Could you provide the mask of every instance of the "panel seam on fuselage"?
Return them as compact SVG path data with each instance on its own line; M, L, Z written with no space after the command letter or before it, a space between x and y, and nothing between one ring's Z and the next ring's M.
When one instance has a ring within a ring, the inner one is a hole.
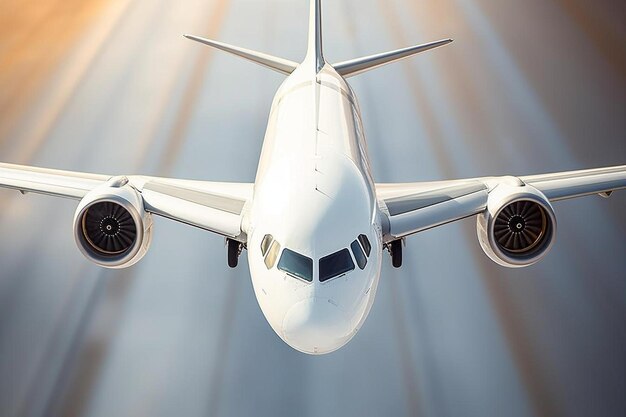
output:
M354 99L350 93L344 89L333 84L323 81L319 81L319 83L317 79L314 81L308 81L297 84L277 97L270 113L270 117L279 106L283 99L284 99L289 95L297 91L310 86L319 85L333 90L343 95L353 106L357 107L356 103Z

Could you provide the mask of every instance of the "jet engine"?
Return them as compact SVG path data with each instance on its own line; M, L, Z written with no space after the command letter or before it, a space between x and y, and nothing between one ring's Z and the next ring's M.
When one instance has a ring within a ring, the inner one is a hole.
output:
M502 266L515 268L529 266L541 260L547 253L554 242L556 233L556 220L554 211L548 199L540 191L516 178L512 177L495 187L489 194L486 210L477 219L477 231L480 244L485 253L495 262Z
M103 267L116 269L129 267L141 260L150 246L152 234L152 219L150 214L145 211L143 199L139 193L128 184L128 179L122 177L113 179L103 186L96 189L86 195L78 206L74 219L74 231L75 239L79 249L87 259Z

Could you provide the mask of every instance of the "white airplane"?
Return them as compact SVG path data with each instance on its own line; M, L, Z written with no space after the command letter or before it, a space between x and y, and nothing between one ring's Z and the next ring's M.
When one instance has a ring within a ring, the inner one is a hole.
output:
M359 106L346 78L448 43L449 39L334 64L327 63L322 53L321 0L311 0L308 51L302 64L195 36L189 38L239 56L288 76L273 100L255 184L223 183L137 176L98 175L5 164L0 164L0 187L79 200L73 227L77 246L87 259L105 268L126 268L136 263L147 253L152 237L152 214L211 231L227 238L228 265L234 268L243 249L247 249L251 278L258 302L271 327L288 345L307 354L325 354L344 346L359 330L371 309L379 280L384 249L390 251L393 267L401 267L403 241L409 235L471 216L477 216L478 239L485 253L495 262L506 267L530 266L544 257L554 243L557 222L551 202L595 193L607 198L614 190L626 188L626 166L520 177L507 176L418 183L376 184L372 178Z

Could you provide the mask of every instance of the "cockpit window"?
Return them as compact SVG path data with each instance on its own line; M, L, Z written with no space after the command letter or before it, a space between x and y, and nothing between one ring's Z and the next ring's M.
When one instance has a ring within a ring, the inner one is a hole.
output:
M262 256L265 256L270 246L273 241L273 236L268 234L269 235L265 235L261 243L261 250Z
M288 249L285 249L282 254L281 258L278 265L278 269L305 280L311 282L313 278L313 261L312 259Z
M362 234L360 235L359 235L358 239L362 246L368 258L370 256L371 250L371 245L367 236L363 234Z
M265 257L265 264L267 268L267 269L271 269L274 265L276 261L278 255L280 251L280 245L277 241L273 240L268 250L267 249L267 254Z
M357 240L356 240L352 242L351 247L353 253L358 266L362 270L364 269L367 263L367 258L365 255L361 246Z
M320 259L319 264L319 278L320 282L323 282L343 274L354 269L355 266L348 249L342 249L342 250L327 256Z

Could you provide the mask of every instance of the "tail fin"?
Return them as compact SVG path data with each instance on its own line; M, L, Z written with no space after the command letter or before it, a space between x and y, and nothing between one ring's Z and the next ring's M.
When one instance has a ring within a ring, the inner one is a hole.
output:
M296 68L298 64L292 61L251 50L208 39L203 38L191 35L183 35L187 38L216 48L238 56L258 64L286 75L291 74Z
M345 77L350 77L381 66L406 58L415 54L446 45L452 42L452 38L410 47L388 52L365 57L339 63L334 65L335 70L341 75Z
M315 64L316 74L320 71L326 63L323 54L322 22L321 0L310 0L309 32L308 39L308 45L307 58L314 60Z

